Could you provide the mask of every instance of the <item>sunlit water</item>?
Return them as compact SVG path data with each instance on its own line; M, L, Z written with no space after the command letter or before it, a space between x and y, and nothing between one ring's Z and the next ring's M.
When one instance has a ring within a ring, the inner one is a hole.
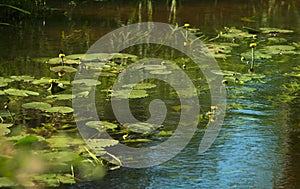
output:
M293 57L279 65L275 62L263 62L258 71L266 75L265 82L251 86L258 90L234 95L235 90L228 90L228 104L237 103L242 109L228 108L221 132L212 147L202 155L197 152L204 130L204 125L200 126L197 132L186 148L174 158L158 166L142 169L123 168L108 172L104 178L93 182L83 183L69 187L92 188L279 188L283 187L296 188L300 185L299 151L299 124L299 104L284 104L274 97L281 93L282 84L291 81L281 75L290 71L289 65L298 65L299 59ZM70 13L65 16L60 13L44 18L46 25L42 26L43 22L35 23L30 31L27 27L25 36L16 36L16 31L12 32L15 36L10 36L10 29L4 29L8 37L1 35L1 56L6 60L18 56L56 56L57 49L71 47L67 44L61 45L61 31L67 32L72 29L84 29L82 22L87 21L91 31L90 41L86 41L80 46L66 49L68 53L81 53L87 50L87 46L105 33L118 27L118 19L124 25L129 19L130 13L138 7L136 3L126 4L120 3L115 6L100 2L93 4L85 4L74 9L71 18ZM299 41L299 16L295 17L300 10L298 2L290 0L284 3L275 1L253 1L245 3L228 1L209 3L194 1L182 2L178 10L177 20L181 25L187 22L202 29L210 36L216 35L215 29L219 30L225 26L234 26L239 27L245 24L255 27L266 26L294 29L296 34L291 36L291 40ZM162 3L154 2L153 21L168 22L167 6ZM3 64L1 73L5 76L20 73L33 74L32 67L28 66L27 71L13 63L9 69ZM254 23L244 23L239 19L245 17L253 18ZM37 66L40 76L48 73L43 67ZM70 11L65 4L60 5ZM39 40L33 40L34 35Z

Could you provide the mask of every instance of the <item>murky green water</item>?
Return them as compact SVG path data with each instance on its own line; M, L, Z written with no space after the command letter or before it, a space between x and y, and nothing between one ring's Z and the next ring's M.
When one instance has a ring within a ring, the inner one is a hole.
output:
M103 179L91 182L80 183L75 187L90 188L297 188L300 184L299 136L300 132L299 110L299 91L290 92L282 86L293 88L289 84L293 82L299 83L299 77L285 76L285 74L293 72L299 64L300 59L298 54L282 54L269 59L256 60L255 73L266 75L262 79L255 82L250 82L243 85L231 84L227 86L228 96L228 107L221 132L212 147L205 154L198 154L198 149L207 120L200 123L197 131L187 147L174 158L158 166L142 169L123 168L108 172ZM55 57L60 49L64 49L66 54L83 53L100 37L124 24L136 23L139 19L137 14L138 2L103 2L83 3L73 7L62 1L48 5L62 9L46 17L42 17L36 20L25 20L20 29L2 27L0 39L1 58L0 67L0 76L6 77L25 74L38 78L46 76L55 78L55 74L50 72L48 66L30 61L34 57ZM299 43L300 5L298 1L258 1L253 0L248 2L232 1L216 1L212 2L200 1L185 1L177 4L177 14L175 20L181 25L188 23L194 27L200 28L208 38L213 38L226 27L235 27L240 29L244 26L256 28L267 27L273 27L293 30L293 33L276 35L287 40L284 44ZM241 61L240 54L249 50L247 42L237 39L236 43L245 44L234 48L226 59L217 59L220 67L224 70L228 70L241 73L246 73L250 65ZM153 2L153 21L168 22L170 5L164 2ZM144 105L149 104L149 99L136 101L131 108L136 109L140 119L145 119L148 115ZM110 109L99 105L98 112L101 118L110 120L114 118L113 114ZM203 113L209 110L209 95L200 93L200 100L203 105ZM158 95L153 92L153 98L160 98L162 93L165 98L170 93L163 85L159 87ZM170 114L168 118L170 128L176 126L177 120L176 114ZM105 77L102 81L105 89L112 85L112 80ZM178 105L178 99L167 98L170 107ZM187 72L197 80L197 73L187 65ZM148 21L147 8L143 7L142 21ZM258 39L258 48L267 43L264 37ZM287 101L288 96L294 96L293 100ZM100 99L97 104L105 102ZM200 88L204 83L197 84Z

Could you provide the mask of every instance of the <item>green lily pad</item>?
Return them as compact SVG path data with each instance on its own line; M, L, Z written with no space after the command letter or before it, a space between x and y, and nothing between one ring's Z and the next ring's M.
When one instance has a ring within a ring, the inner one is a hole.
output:
M0 90L0 95L4 95L6 93L4 91Z
M254 54L254 60L268 59L272 58L272 54L267 52L255 51ZM247 59L247 60L251 60L252 56L252 54L251 50L247 51L249 52L241 53L241 56Z
M113 56L112 54L106 53L95 53L93 54L86 54L82 57L82 61L87 62L99 62L105 60L110 60Z
M26 75L20 75L18 76L10 76L10 78L16 81L22 81L29 82L34 80L34 77Z
M3 188L1 187L5 188L3 187L8 188L12 188L16 186L17 185L12 179L5 177L0 177L0 187Z
M114 97L122 99L134 99L147 97L148 95L146 90L118 90L119 91L114 91L109 95L112 97Z
M56 58L52 58L45 62L48 64L52 64L53 65L58 64L62 64L62 59L58 57ZM64 59L64 64L79 64L80 62L79 58L78 60L66 58L67 57L68 57L67 55ZM70 54L69 56L71 56Z
M13 126L13 124L5 123L0 123L0 136L3 136L10 133L10 129L7 129L12 126Z
M156 87L156 85L151 83L140 83L136 84L130 84L124 85L121 87L126 88L133 88L137 90L147 89L151 89Z
M40 85L41 84L42 85L51 83L49 82L51 79L52 78L42 77L44 78L37 79L32 82L32 84Z
M6 87L8 84L9 83L15 80L8 78L0 77L0 87Z
M86 126L93 128L94 128L101 131L103 129L109 129L113 130L119 127L118 126L118 125L115 124L107 121L90 121L86 123Z
M49 173L47 174L37 175L33 177L33 180L39 183L43 183L48 187L58 187L62 184L75 184L76 182L74 176L73 176L69 174L59 174Z
M146 142L150 142L153 140L149 139L145 139L142 138L138 139L127 139L122 141L125 143L139 143Z
M225 28L225 31L220 33L220 36L226 38L252 38L253 36L253 34L249 34L248 32L245 32L239 29L237 29L233 27L229 28Z
M129 130L133 132L145 134L145 133L149 133L160 127L162 125L155 125L148 123L144 123L140 122L142 123L136 123L124 124L125 127Z
M77 69L70 66L58 66L54 67L51 67L50 70L56 72L66 72L70 73L78 71L77 70Z
M15 145L19 145L23 146L26 145L30 145L34 143L38 142L42 140L44 140L44 138L42 137L37 136L33 135L29 135L25 136L16 141Z
M50 145L53 148L69 148L73 146L76 146L85 144L85 142L80 138L72 137L64 134L62 135L57 135L53 136L50 138L46 139L46 140Z
M87 144L93 149L102 148L113 146L119 143L119 141L118 140L110 139L90 139L86 140Z
M263 32L261 33L292 33L295 31L286 29L274 28L270 28L264 27L259 29Z
M167 75L172 73L172 71L164 70L154 70L149 72L151 73L149 74L158 75Z
M17 96L21 96L25 97L31 95L37 96L40 94L37 92L27 90L23 90L11 88L9 89L4 90L5 93L10 95Z
M74 80L70 83L73 85L78 85L93 86L100 85L101 83L100 81L92 79L77 79L79 80Z
M22 105L23 108L28 109L38 109L44 111L52 107L51 106L51 105L47 103L43 102L29 102L31 103L26 103Z
M162 65L144 65L144 70L150 71L157 70L163 70L167 68L166 66Z
M263 47L260 51L262 51L262 52L276 55L281 54L298 54L294 51L295 49L295 47L294 46L284 45L275 45L271 46L267 46Z
M46 97L48 99L63 100L70 100L75 97L73 96L75 95L69 94L59 94L55 95L51 95Z
M55 106L57 107L53 107L46 109L47 112L52 113L63 113L61 114L71 113L73 112L73 108L68 107L64 106Z
M65 59L74 60L81 60L82 58L82 56L83 58L85 54L73 54L65 56Z

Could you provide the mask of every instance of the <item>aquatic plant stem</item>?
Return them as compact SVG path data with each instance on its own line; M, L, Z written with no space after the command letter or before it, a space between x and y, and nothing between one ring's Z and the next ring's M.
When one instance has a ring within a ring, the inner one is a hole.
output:
M252 59L250 69L253 70L254 64L254 47L252 47Z

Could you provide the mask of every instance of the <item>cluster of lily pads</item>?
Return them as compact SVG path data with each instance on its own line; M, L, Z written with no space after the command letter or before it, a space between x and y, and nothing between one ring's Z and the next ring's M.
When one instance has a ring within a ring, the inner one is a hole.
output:
M97 53L86 56L82 54L65 55L43 61L36 59L45 65L53 73L51 77L36 78L32 76L25 75L5 77L0 77L0 94L3 107L0 113L0 141L2 145L0 149L0 186L9 187L21 185L31 187L38 185L45 186L58 186L62 184L72 184L76 182L97 179L103 176L108 169L114 169L122 166L120 159L108 153L105 148L116 145L120 142L132 145L137 147L161 137L171 136L173 131L164 129L165 125L155 125L147 123L129 123L122 125L113 120L92 121L87 118L84 122L86 126L95 130L95 136L84 142L76 133L77 128L72 113L71 100L75 98L89 98L91 87L96 87L97 91L101 91L104 95L101 102L109 101L110 98L151 101L151 94L157 90L160 84L151 79L138 83L129 83L122 86L120 90L114 91L111 87L119 74L129 65L135 63L140 58L135 55L124 53ZM223 84L233 92L228 95L247 95L257 90L252 83L266 83L265 74L253 72L247 73L244 68L253 64L255 70L263 63L280 60L282 55L298 55L299 43L289 43L285 36L294 31L275 28L261 28L257 30L246 27L239 29L232 27L227 27L214 38L206 40L210 54L217 58L224 70L220 71L211 70L215 74L224 76ZM173 73L173 68L164 64L151 64L151 58L147 64L136 65L147 74L168 76ZM197 71L195 66L188 58L175 57L174 61L197 83L204 80L193 72ZM101 72L99 79L87 78L73 81L74 73L79 69L97 74ZM288 85L283 86L294 99L300 89L299 81L295 80ZM293 72L284 74L289 77L298 78L300 67L294 67ZM98 136L107 131L114 139L102 139ZM203 34L198 30L185 25L186 29L200 36ZM227 108L238 109L242 108L240 104L232 103ZM181 107L176 104L171 104L171 108L177 113ZM78 93L72 94L72 86L80 86ZM208 86L195 85L202 91L208 91ZM96 156L94 152L87 147L86 143L99 154L103 157ZM175 98L177 94L173 91L169 93ZM35 170L29 166L36 162ZM25 160L20 157L28 153ZM24 174L30 170L29 174ZM249 46L251 43L256 45Z

